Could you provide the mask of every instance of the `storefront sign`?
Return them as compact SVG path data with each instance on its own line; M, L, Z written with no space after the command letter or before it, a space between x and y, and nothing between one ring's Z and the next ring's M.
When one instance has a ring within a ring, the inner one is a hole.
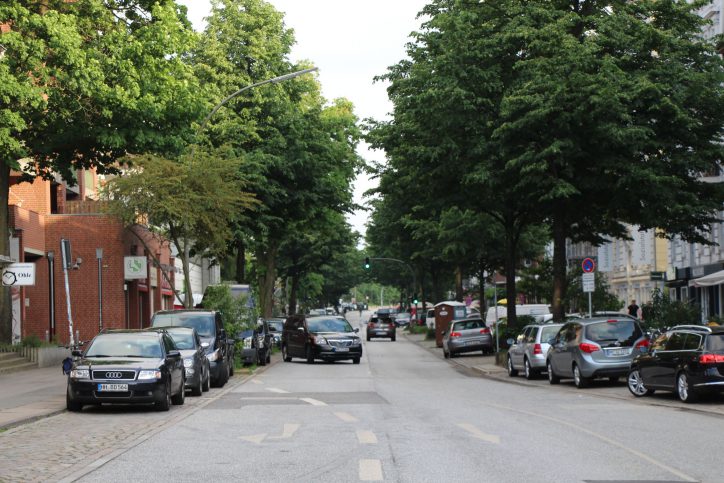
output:
M2 272L2 282L3 286L30 286L35 285L35 263L11 263L4 268Z
M126 280L141 279L146 279L148 275L147 261L146 257L140 256L126 256L124 259L124 277Z

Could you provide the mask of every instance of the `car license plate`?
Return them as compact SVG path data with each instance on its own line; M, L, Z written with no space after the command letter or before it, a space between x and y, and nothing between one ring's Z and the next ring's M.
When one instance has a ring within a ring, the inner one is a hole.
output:
M630 349L611 349L607 351L607 355L612 356L625 356L630 354Z
M336 348L336 352L349 352L349 348L343 347L339 347L341 348Z
M383 334L387 332L386 330L376 330L375 332L378 334Z
M96 389L100 392L128 392L128 384L98 384Z

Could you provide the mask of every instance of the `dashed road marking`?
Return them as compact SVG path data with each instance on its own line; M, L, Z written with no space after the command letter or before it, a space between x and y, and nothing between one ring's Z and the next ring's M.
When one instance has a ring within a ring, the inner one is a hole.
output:
M265 432L264 434L260 434L240 437L240 439L257 444L261 444L266 437L267 435Z
M345 422L357 422L358 420L357 418L348 413L344 412L335 412L334 414L341 420Z
M300 400L308 403L314 406L326 406L328 405L324 402L316 399L310 398L300 398Z
M286 423L288 424L284 424L284 428L282 434L283 435L271 437L268 439L286 439L291 438L300 427L300 424L290 423Z
M272 392L282 394L287 394L290 392L285 390L277 388L266 388L266 390Z
M376 435L372 431L366 430L357 430L356 433L358 440L360 444L377 444L378 441Z
M457 426L466 431L470 433L473 437L495 444L500 444L500 437L496 435L488 434L483 432L473 425L468 423L458 423Z
M381 461L374 459L364 459L359 461L359 479L362 481L382 481L383 477Z

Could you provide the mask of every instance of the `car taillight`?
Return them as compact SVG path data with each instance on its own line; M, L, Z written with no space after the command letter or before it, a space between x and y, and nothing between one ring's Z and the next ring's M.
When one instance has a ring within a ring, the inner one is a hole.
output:
M451 332L450 337L460 337L461 335L461 333L457 332Z
M646 348L650 346L650 342L648 339L644 339L640 341L635 345L636 350L637 349Z
M490 334L490 329L488 328L484 328L480 330L480 334Z
M585 343L581 343L580 342L579 347L582 352L589 353L593 353L593 352L601 350L600 346L599 346L595 344Z
M699 356L699 363L704 364L715 364L724 363L724 355L716 354L703 354Z
M534 346L533 350L533 354L536 355L542 354L542 349L541 344L536 343Z

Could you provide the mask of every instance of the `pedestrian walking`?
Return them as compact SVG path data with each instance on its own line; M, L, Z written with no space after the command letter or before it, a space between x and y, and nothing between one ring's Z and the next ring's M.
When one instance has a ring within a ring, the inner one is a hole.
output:
M632 299L630 304L627 309L629 315L634 317L639 318L639 313L640 307L636 304L636 300Z

